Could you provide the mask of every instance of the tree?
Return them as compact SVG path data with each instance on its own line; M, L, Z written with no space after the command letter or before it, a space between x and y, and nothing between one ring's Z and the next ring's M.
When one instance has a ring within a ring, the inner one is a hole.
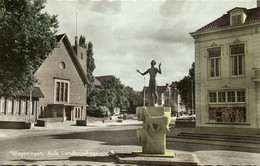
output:
M136 112L136 107L141 106L142 106L143 102L143 100L140 94L137 93L139 92L135 92L131 87L128 86L125 88L128 93L127 99L129 102L129 107L127 109L127 113L131 114L135 114Z
M86 48L86 41L85 37L81 35L79 39L79 46L83 48Z
M112 78L112 79L104 81L102 84L102 88L100 89L94 87L88 98L88 106L89 104L88 114L91 116L100 116L102 113L100 107L103 106L107 107L111 112L115 109L114 108L126 109L128 113L135 113L136 107L142 105L142 100L141 96L130 87L126 87L122 84L118 78Z
M33 76L34 73L46 57L53 49L56 43L54 36L56 34L58 26L57 15L51 15L41 11L45 7L43 1L14 0L2 0L0 3L0 72L0 96L11 96L17 91L21 91L28 87L32 86L36 81Z
M195 86L194 82L195 72L195 64L193 61L192 66L193 67L189 69L189 75L186 76L177 83L177 87L179 90L180 95L182 104L185 105L186 109L192 109L192 100L193 102L193 108L195 105Z
M118 78L114 78L107 80L102 83L103 88L106 89L110 89L110 90L116 97L116 99L114 103L113 102L114 107L113 108L117 107L121 109L127 109L125 108L129 107L129 103L127 99L127 92L124 85L121 82Z
M94 59L93 56L94 52L93 54L93 46L92 42L90 42L88 43L87 54L87 77L90 82L93 82L94 79L93 72L96 66L95 65Z

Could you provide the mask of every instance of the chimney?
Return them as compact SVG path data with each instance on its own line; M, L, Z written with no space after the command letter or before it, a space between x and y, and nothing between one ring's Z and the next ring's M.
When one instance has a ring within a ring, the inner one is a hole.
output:
M260 7L260 0L257 0L257 7Z
M77 56L77 52L78 44L77 42L78 38L79 37L75 36L75 52Z

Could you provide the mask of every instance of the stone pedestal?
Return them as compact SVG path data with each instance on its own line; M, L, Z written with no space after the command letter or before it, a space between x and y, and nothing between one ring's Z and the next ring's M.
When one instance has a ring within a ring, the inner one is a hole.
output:
M143 121L143 127L142 127L137 130L137 134L139 141L142 145L142 154L158 154L165 155L166 153L166 133L169 132L169 125L172 120L171 115L171 108L169 107L137 107L136 111L137 115L139 121Z
M175 152L166 151L166 133L169 132L169 125L172 120L171 115L171 107L138 107L136 110L137 116L139 121L143 121L143 126L137 130L137 134L138 138L142 145L142 151L135 151L130 154L128 153L117 153L112 151L108 154L113 157L118 163L123 164L130 164L153 165L169 165L180 166L178 165L196 166L199 164L198 160L195 154L175 154Z

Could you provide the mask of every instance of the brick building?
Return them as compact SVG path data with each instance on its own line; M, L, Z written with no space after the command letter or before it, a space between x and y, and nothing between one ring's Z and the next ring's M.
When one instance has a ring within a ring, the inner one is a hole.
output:
M260 58L260 6L250 9L242 8L238 7L234 8L214 21L206 25L190 35L195 39L195 87L196 117L197 115L196 124L197 130L202 131L219 132L260 133Z
M66 35L64 34L56 36L57 44L53 51L49 54L37 70L34 75L38 81L35 86L30 90L28 87L23 93L17 93L14 98L8 98L0 97L0 121L20 121L29 122L36 122L38 118L46 118L59 117L63 121L70 120L85 119L86 113L86 96L87 84L88 82L86 76L86 49L78 47L76 42L73 49Z
M65 33L57 36L57 45L54 49L38 69L35 74L35 77L38 81L36 86L40 88L43 93L45 97L39 100L39 105L40 109L39 114L39 118L61 117L63 121L69 120L85 119L86 115L86 103L87 83L88 83L86 75L86 49L81 48L77 46L77 38L76 40L74 48L71 45Z

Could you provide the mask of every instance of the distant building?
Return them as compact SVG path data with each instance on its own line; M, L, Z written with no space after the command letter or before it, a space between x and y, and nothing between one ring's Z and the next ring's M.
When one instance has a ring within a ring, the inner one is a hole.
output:
M191 34L195 41L195 85L196 125L198 131L223 132L256 133L260 134L260 44L260 6L256 8L249 9L237 7L230 10L219 18L196 31Z
M104 76L100 76L94 77L94 79L93 83L96 87L100 87L101 89L102 83L104 83L106 81L116 78L115 76L111 75L108 75Z
M171 111L177 115L179 111L179 105L180 101L179 99L180 97L178 91L176 82L172 82L172 84L171 85L167 84L164 86L157 86L158 100L158 105L163 106L168 106L172 107L173 110ZM148 105L149 101L149 87L146 86L143 88L142 95L143 98L145 94L145 105Z

